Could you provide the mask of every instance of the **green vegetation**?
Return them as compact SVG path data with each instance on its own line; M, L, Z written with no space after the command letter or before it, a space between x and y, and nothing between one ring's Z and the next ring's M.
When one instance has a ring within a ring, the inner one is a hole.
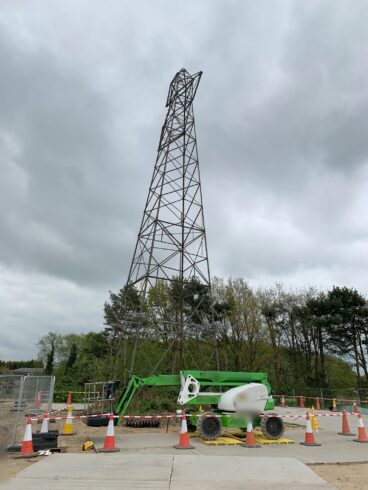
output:
M38 359L39 360L17 361L4 361L0 360L0 374L8 374L12 371L19 368L44 368L42 360Z
M260 371L268 373L274 393L305 392L306 387L321 388L367 388L367 369L368 315L367 300L354 289L334 287L331 291L323 292L311 289L294 292L286 291L279 285L269 289L253 289L242 279L223 281L216 278L213 283L214 314L215 322L204 332L196 328L176 345L173 333L179 317L177 285L158 284L150 294L142 314L127 324L122 321L124 312L134 310L138 304L138 296L133 290L110 293L110 299L105 305L106 328L98 333L59 335L50 332L39 340L39 357L48 372L53 372L57 377L57 391L82 389L85 382L109 379L120 379L126 382L127 368L135 351L135 373L143 376L151 373L153 367L163 358L157 372L174 373L186 368L216 369L218 360L220 369L230 371ZM186 288L184 303L186 314L191 315L194 326L202 319L210 318L211 308L207 290L193 280ZM135 347L131 329L140 325L140 348ZM172 348L164 355L170 345Z

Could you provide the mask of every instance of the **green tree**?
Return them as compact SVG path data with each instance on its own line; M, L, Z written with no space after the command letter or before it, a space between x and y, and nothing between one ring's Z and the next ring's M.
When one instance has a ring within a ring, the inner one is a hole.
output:
M71 347L68 359L67 360L65 368L66 371L71 370L74 366L76 362L77 358L77 346L75 342L73 342L71 346Z
M53 366L58 364L61 360L59 355L61 346L63 341L63 336L60 335L53 332L50 332L39 339L38 344L38 358L43 361L45 367L49 361Z
M45 370L46 375L50 375L53 373L54 367L55 348L55 344L53 343L52 343L49 351L47 354Z
M325 305L326 325L328 336L328 345L331 352L345 357L352 358L355 366L358 388L362 388L361 369L364 373L366 381L368 378L366 355L367 337L368 329L368 312L367 303L364 297L355 289L335 287L327 293Z

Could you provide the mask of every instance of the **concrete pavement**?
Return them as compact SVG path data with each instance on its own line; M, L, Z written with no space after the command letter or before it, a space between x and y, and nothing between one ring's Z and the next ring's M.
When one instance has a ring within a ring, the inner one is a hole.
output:
M190 488L196 490L223 490L228 489L235 490L242 489L283 490L330 489L334 488L318 476L309 468L294 458L269 458L261 456L254 458L247 457L248 451L243 448L243 456L211 456L189 453L172 455L134 454L119 453L109 454L54 454L20 472L9 482L3 485L3 490L64 490L69 489L110 490L125 488L141 490L146 489L186 490Z

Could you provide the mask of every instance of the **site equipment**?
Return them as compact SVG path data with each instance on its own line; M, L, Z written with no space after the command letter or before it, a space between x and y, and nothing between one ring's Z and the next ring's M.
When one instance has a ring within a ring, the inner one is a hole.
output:
M168 375L162 374L145 377L132 376L122 394L115 409L115 413L119 415L126 415L129 407L138 389L145 387L168 387L176 386L181 389L178 398L178 403L182 408L185 404L190 407L186 409L189 430L197 430L202 437L209 440L215 439L220 436L223 427L228 428L239 428L245 431L250 416L255 427L259 427L264 435L270 438L277 439L281 437L284 431L283 420L271 411L274 410L274 401L271 395L271 387L266 373L184 370L177 374ZM98 424L98 417L87 419L87 425ZM208 407L207 411L202 413L199 409L200 405ZM146 420L139 420L141 426L145 423L150 424L150 419ZM131 425L129 418L126 425ZM101 426L107 421L101 421ZM153 421L157 424L157 420Z

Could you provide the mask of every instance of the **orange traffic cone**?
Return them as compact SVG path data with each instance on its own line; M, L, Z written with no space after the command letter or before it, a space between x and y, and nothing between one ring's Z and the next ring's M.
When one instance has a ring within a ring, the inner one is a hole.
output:
M356 402L354 400L353 405L353 413L354 413L358 414L359 412Z
M320 400L318 396L316 399L316 410L321 410Z
M179 449L194 449L194 446L190 445L189 436L187 426L186 415L184 410L182 413L182 421L180 435L179 439L179 443L178 445L174 445L174 448Z
M355 434L351 433L348 421L347 415L345 410L343 410L342 415L342 427L341 432L337 433L340 435L348 436L352 436Z
M247 424L246 442L241 446L248 448L257 448L261 447L261 445L256 443L256 440L254 435L252 421L250 417Z
M304 401L304 396L300 396L300 401L299 408L305 408Z
M38 409L41 407L41 392L39 391L37 391L35 395L34 404L35 408Z
M102 452L118 452L121 450L115 446L114 424L114 414L110 413L107 431L103 448L102 448L97 451Z
M281 401L281 406L282 408L286 408L286 405L285 398L286 397L282 396Z
M368 439L361 414L358 414L358 439L354 439L355 442L366 443L368 443Z
M305 440L304 442L300 442L301 445L310 446L321 446L321 444L317 443L316 442L312 428L310 419L309 414L307 411L306 416L306 427Z
M67 399L66 403L68 407L69 406L72 404L72 395L70 391L68 393Z
M336 399L333 399L332 402L332 410L333 412L337 412L337 408Z
M40 431L40 433L47 433L49 430L49 416L47 412L45 412L42 419L42 423Z
M32 436L32 422L30 416L27 421L26 427L23 440L19 457L25 458L29 458L34 457L38 455L38 453L34 451L33 447Z

